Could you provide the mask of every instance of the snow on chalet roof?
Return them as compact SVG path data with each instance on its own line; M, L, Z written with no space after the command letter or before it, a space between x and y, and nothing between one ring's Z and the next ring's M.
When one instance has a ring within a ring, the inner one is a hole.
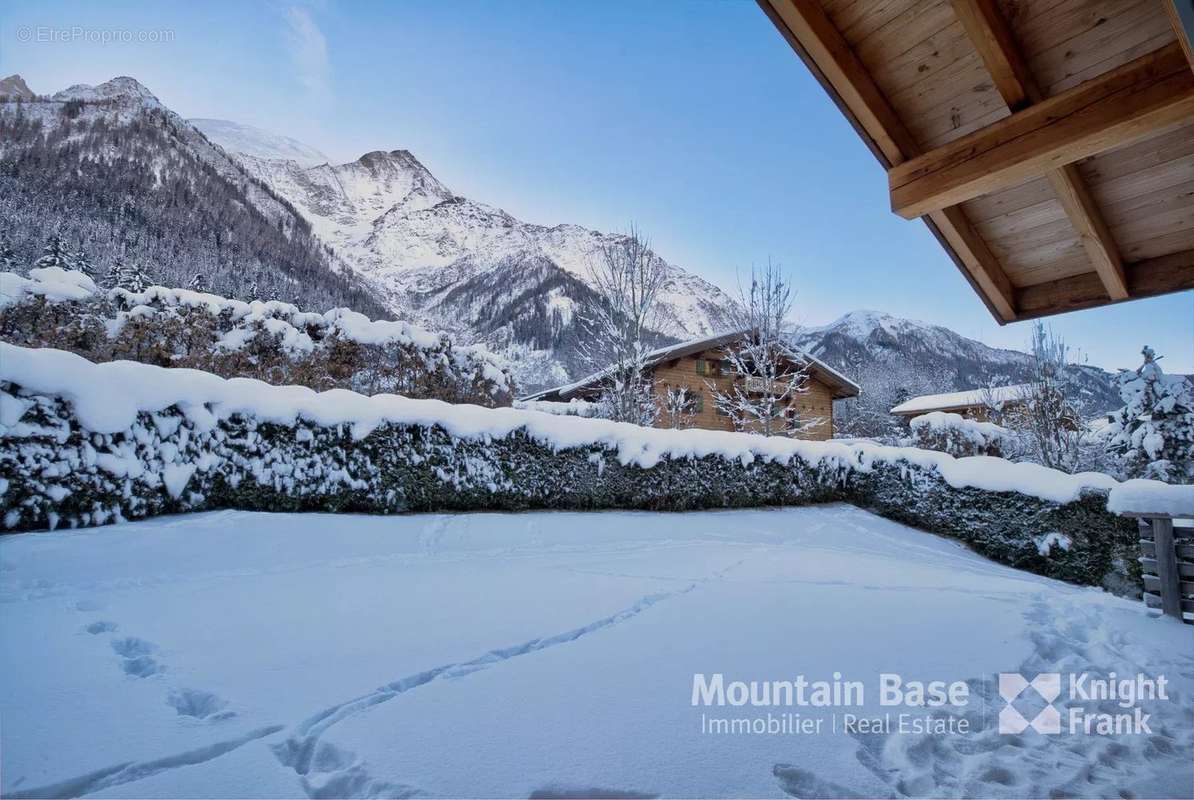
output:
M892 408L889 413L896 415L907 415L920 414L937 411L966 408L985 404L988 400L1000 404L1020 399L1031 386L1029 383L1014 385L966 390L955 392L921 396L912 398Z
M650 352L646 359L646 366L650 367L665 361L681 358L708 350L726 346L745 335L746 330L735 330L714 334L659 348ZM834 398L855 397L861 392L861 386L805 351L792 348L794 354L808 363L810 371L816 378L829 385L834 391ZM581 390L597 384L611 372L608 368L589 375L575 382L544 390L522 398L523 402L556 398L567 401Z

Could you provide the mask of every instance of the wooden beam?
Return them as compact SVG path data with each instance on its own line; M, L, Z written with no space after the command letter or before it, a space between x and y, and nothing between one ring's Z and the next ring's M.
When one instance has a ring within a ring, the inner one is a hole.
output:
M1030 319L1060 313L1107 305L1107 296L1101 281L1095 272L1079 275L1022 288L1015 290L1016 305L1020 319ZM1131 300L1194 289L1194 249L1124 265Z
M893 211L910 219L1024 182L1034 177L1114 147L1124 145L1194 116L1194 71L1190 70L1180 46L1175 42L1053 97L888 170Z
M886 170L920 154L921 149L849 46L816 0L757 0L760 6L859 132ZM960 209L948 209L925 218L927 225L954 257L960 269L1000 324L1016 320L1012 286L1000 264Z
M952 207L931 213L927 216L962 262L977 289L995 305L999 316L1008 321L1017 319L1012 285L996 258L984 240L972 226L960 207ZM993 268L971 268L971 265L993 265Z
M1046 173L1060 203L1077 232L1082 244L1111 300L1123 300L1129 297L1121 253L1100 211L1076 166L1071 164L1057 170Z
M953 0L955 13L983 61L1006 105L1014 112L1042 100L1043 95L1022 55L1011 30L994 0ZM1112 301L1128 298L1121 254L1108 226L1081 175L1072 163L1058 169L1049 171L1046 175Z
M891 165L898 165L919 151L915 141L844 39L826 15L817 0L763 0L768 4L817 66L844 104L848 107Z
M1029 67L1022 57L1011 30L994 0L953 0L954 10L968 37L983 61L1006 105L1014 112L1043 99Z
M1181 45L1192 70L1194 70L1194 0L1161 0L1168 14L1176 36Z

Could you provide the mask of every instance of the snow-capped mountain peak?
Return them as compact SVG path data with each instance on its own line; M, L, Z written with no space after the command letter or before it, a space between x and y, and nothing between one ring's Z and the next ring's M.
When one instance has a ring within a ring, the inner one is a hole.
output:
M95 86L84 84L76 84L53 95L53 101L64 102L75 100L91 103L101 103L142 106L148 108L163 108L162 104L151 91L135 79L127 76L120 76Z
M995 348L963 336L947 328L871 310L853 310L827 325L800 329L797 344L863 385L862 395L839 421L854 435L877 435L878 430L865 427L871 421L878 421L880 428L889 423L889 409L913 396L1021 383L1031 378L1033 367L1032 356L1025 352ZM1119 402L1110 374L1094 367L1075 365L1068 373L1072 398L1087 415L1107 411Z
M19 98L23 100L31 100L35 98L35 95L25 82L21 75L14 74L0 80L0 97L15 98Z
M296 207L320 237L333 246L340 258L368 279L397 314L421 314L428 323L457 330L462 336L482 338L495 347L532 345L567 362L571 325L594 300L590 284L591 266L601 247L621 237L566 223L549 227L522 221L502 209L455 194L408 150L372 151L352 162L305 167L296 159L256 156L234 128L208 125L200 119L195 123L216 143L235 155L248 171ZM722 327L730 300L720 288L670 263L661 306L659 332L676 339L704 335Z
M823 335L835 332L858 339L864 339L872 335L877 331L890 335L916 330L930 330L941 327L925 322L898 317L885 312L868 309L859 309L848 312L827 325L803 328L806 332Z

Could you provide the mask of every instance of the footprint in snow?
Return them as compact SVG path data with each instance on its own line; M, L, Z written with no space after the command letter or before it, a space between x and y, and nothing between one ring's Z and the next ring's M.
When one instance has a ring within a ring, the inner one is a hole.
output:
M151 654L158 648L152 643L136 637L127 637L111 642L112 650L122 658L122 668L126 674L134 677L145 678L165 671L165 667L156 660Z
M226 700L210 692L198 690L182 688L172 690L167 697L167 704L176 710L178 715L199 719L215 721L227 719L236 715L235 711L225 710L228 704Z
M161 673L165 671L165 667L150 656L142 656L133 658L127 658L123 660L122 667L125 673L131 676L141 678L145 678Z
M119 655L126 658L132 658L149 655L156 650L156 646L150 642L136 637L126 637L112 642L112 649Z

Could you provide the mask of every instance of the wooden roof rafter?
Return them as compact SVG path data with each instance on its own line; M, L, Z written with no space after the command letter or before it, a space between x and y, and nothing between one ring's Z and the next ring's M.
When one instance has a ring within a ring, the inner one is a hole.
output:
M816 0L787 0L777 6L766 0L759 0L760 5L822 83L839 102L844 112L886 168L895 167L918 155L920 148ZM1006 322L1016 319L1012 285L981 236L976 233L961 208L943 208L928 214L926 221L933 233L946 242L962 270L999 321Z
M1194 0L1100 6L1096 15L1084 0L1057 0L1042 6L1002 0L756 0L888 171L893 210L907 218L923 218L1000 323L1194 288L1194 63L1189 45L1194 26Z
M1011 112L1016 112L1031 104L1040 102L1044 97L1018 47L1013 34L994 0L953 0L955 12L991 75L998 90ZM1123 301L1129 297L1122 257L1111 233L1084 180L1074 164L1067 164L1057 169L1049 170L1046 175L1089 256L1110 298Z
M909 219L999 190L1009 188L1048 171L1129 143L1194 117L1194 76L1179 45L1172 43L1088 81L889 169L893 211Z

